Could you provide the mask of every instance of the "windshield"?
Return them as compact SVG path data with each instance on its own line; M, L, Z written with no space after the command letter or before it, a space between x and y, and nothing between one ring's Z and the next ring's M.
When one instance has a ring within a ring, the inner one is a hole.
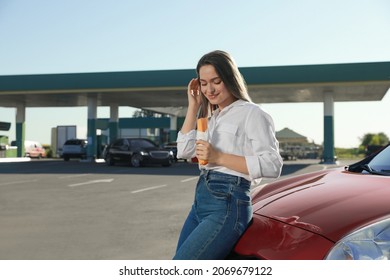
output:
M390 173L390 146L387 146L387 147L374 157L368 164L372 169L377 171Z
M156 148L156 145L152 142L148 140L144 139L133 139L135 140L131 140L131 144L132 148L147 148Z
M361 161L347 167L348 171L361 173L366 174L382 175L386 176L390 176L390 144L381 151L366 158Z

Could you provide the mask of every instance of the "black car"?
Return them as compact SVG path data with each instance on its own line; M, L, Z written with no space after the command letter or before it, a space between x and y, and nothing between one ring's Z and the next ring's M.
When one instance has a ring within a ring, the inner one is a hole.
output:
M175 162L179 161L178 160L177 155L177 143L175 142L170 142L164 145L164 149L168 151L172 151L174 158Z
M160 148L152 141L148 139L144 138L120 138L115 141L107 147L105 152L104 159L108 165L113 165L120 162L124 163L128 163L134 167L138 167L149 164L158 164L164 166L170 166L174 161L174 156L172 151L165 150Z

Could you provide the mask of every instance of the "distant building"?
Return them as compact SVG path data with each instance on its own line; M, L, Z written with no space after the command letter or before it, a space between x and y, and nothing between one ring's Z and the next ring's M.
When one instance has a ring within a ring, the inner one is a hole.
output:
M313 142L314 143L309 142L307 137L300 134L288 128L285 128L276 132L276 137L279 142L280 153L284 160L294 160L298 158L305 159L305 158L316 159L320 157L321 153L321 147Z

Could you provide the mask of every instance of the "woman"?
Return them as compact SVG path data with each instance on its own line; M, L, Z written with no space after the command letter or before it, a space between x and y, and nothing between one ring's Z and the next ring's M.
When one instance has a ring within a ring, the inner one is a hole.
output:
M205 165L199 164L201 172L196 188L195 199L190 212L184 224L179 239L175 259L224 259L231 250L248 225L252 217L250 190L251 183L263 177L276 178L281 174L282 160L279 154L278 143L275 137L273 119L257 105L252 103L247 91L246 85L233 59L228 53L221 51L213 51L203 56L198 63L197 70L198 78L190 81L188 87L188 109L184 123L177 139L178 157L183 158L197 157L199 162L206 161ZM196 124L198 117L208 117L207 140L197 140Z

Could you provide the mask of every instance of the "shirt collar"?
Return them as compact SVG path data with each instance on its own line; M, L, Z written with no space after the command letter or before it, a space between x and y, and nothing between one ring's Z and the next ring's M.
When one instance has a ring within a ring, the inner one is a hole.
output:
M223 109L222 108L222 112L218 107L217 109L213 111L213 115L217 115L216 116L221 113L225 113L232 109L232 108L244 105L245 104L249 102L244 100L238 99Z

